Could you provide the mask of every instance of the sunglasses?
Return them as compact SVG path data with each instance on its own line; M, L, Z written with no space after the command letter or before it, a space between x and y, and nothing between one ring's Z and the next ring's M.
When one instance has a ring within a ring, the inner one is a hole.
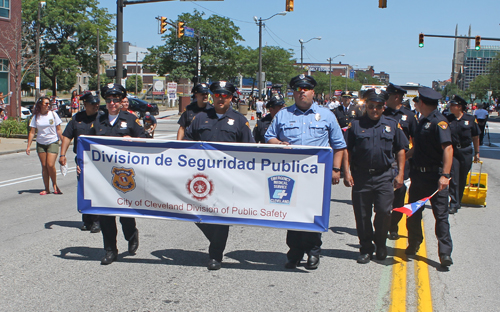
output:
M304 91L304 92L312 90L311 88L303 87L297 87L293 89L295 90L293 91L295 91L299 92Z
M214 93L214 97L220 97L225 98L229 96L229 94L225 93Z
M121 99L118 99L113 98L109 99L105 99L105 102L108 104L113 103L118 104L116 103L121 103Z
M380 104L378 105L371 104L367 105L367 108L370 109L376 109L380 110L384 108L384 105Z

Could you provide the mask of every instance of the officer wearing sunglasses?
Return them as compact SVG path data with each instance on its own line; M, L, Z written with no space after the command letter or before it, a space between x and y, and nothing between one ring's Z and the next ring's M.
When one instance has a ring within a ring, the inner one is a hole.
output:
M279 111L274 118L265 135L266 142L271 144L302 145L332 147L334 152L332 179L332 184L338 184L340 179L340 169L343 153L346 146L342 132L334 115L329 109L313 103L314 89L317 83L313 77L302 74L291 79L290 83L293 93L295 104ZM288 230L286 241L289 248L285 269L296 269L305 254L309 255L304 268L311 270L319 267L320 255L322 242L320 233Z
M347 146L348 156L344 160L344 166L346 170L344 181L345 185L352 188L352 200L356 223L356 227L360 245L360 254L356 262L363 264L370 262L375 250L374 241L376 246L376 258L383 261L387 256L386 239L390 224L392 205L394 197L394 188L402 188L403 182L406 150L408 150L408 141L398 122L383 115L385 105L388 95L384 90L370 89L364 93L366 112L361 118L353 120L347 132ZM398 173L394 178L392 164L397 161ZM373 227L371 219L373 208L375 212Z
M210 90L214 96L214 102L213 107L198 113L194 118L190 126L186 129L184 139L195 141L230 142L255 143L246 117L234 110L230 107L233 95L236 90L234 85L225 81L218 81L210 84ZM210 270L220 270L222 259L228 236L229 226L225 225L216 224L196 223L210 242L209 251L209 261L206 267Z
M177 140L181 140L184 138L185 130L189 126L196 115L200 112L205 111L213 107L209 102L209 86L205 83L201 83L196 85L192 88L192 92L194 101L190 103L182 114L178 121L179 127L177 135Z

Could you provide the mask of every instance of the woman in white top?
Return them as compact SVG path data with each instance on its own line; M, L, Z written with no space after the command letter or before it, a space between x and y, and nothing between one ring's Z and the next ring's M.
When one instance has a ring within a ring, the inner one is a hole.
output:
M45 187L44 191L40 192L40 195L50 194L49 179L52 180L54 194L62 194L56 183L56 169L55 164L59 149L59 138L62 142L62 131L60 125L62 122L58 115L51 110L50 109L50 101L48 97L42 97L36 102L33 115L30 124L30 131L28 137L28 142L26 151L26 155L30 155L30 147L37 129L38 132L36 142L37 151L42 167L42 175Z

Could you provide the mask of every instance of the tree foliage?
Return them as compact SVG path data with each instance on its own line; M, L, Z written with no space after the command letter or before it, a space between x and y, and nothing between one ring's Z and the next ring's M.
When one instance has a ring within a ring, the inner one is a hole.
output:
M355 91L360 90L362 84L358 81L343 77L337 76L332 75L331 79L332 87L332 97L335 90L346 90L346 82L347 84L347 90L351 91ZM317 85L314 90L317 95L323 93L328 94L330 89L330 75L322 72L318 72L313 74L313 76L317 82Z
M101 74L100 77L101 77L100 80L101 87L109 83L113 83L114 81L114 79L106 76L106 74ZM89 89L92 90L98 90L97 85L97 75L93 76L89 79Z
M96 62L97 56L97 30L99 29L100 50L104 53L108 52L113 40L109 34L113 27L111 23L112 15L107 13L107 9L98 7L98 0L46 0L46 5L42 10L40 23L41 27L40 38L40 68L52 83L51 87L55 96L56 92L56 80L59 89L68 90L76 83L76 73L86 72L96 76L97 72ZM39 0L22 0L22 13L25 26L32 33L36 33L37 19ZM35 50L35 37L24 38L29 41L33 51Z
M128 91L129 92L135 92L136 88L136 75L130 75L132 76L128 76L126 82L126 88ZM139 94L142 90L143 86L143 81L141 76L139 75L137 75L137 90Z
M368 74L364 72L358 71L356 74L355 80L356 80L362 84L369 84L378 85L382 83L377 79L378 78L373 77Z

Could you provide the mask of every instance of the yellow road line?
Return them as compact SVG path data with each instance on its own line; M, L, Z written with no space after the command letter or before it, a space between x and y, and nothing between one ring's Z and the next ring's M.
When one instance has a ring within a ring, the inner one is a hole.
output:
M404 252L407 245L407 241L406 218L402 218L398 226L399 228L398 233L400 237L395 243L395 251L393 269L392 275L391 296L391 303L389 309L390 312L402 312L406 311L406 287L407 265L406 256Z
M422 260L415 260L415 279L417 291L417 311L422 312L429 312L433 311L432 304L432 299L428 266L426 262ZM419 256L421 256L416 259L427 259L425 233L424 229L423 220L422 221L422 231L424 239L417 254Z

